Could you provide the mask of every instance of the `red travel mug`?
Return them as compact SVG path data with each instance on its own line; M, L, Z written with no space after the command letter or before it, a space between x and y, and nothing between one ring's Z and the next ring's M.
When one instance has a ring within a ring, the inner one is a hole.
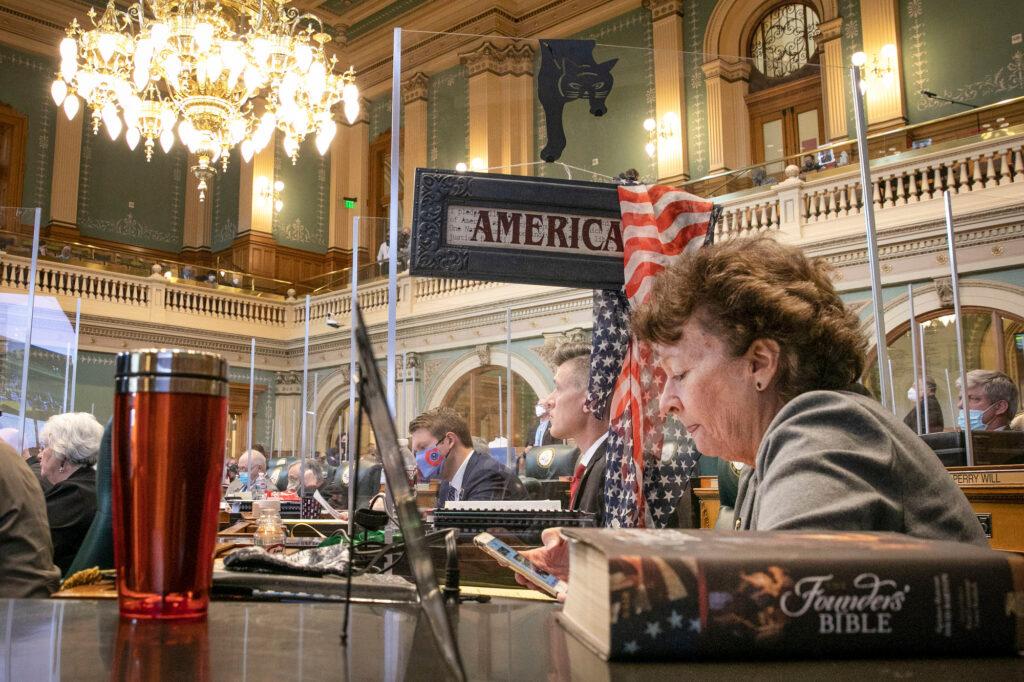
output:
M227 362L216 354L174 350L144 350L117 355L113 445L113 508L115 557L120 613L125 618L162 619L190 619L206 617L212 577L212 554L216 537L227 412Z

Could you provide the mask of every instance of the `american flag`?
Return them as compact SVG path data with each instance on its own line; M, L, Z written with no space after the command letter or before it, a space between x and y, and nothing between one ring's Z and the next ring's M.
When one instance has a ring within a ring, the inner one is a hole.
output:
M648 510L655 526L665 526L677 508L684 487L696 464L695 449L674 420L668 423L659 416L658 399L666 377L653 361L650 348L631 339L628 329L628 310L646 300L655 277L689 246L698 246L711 238L716 210L711 202L667 186L632 185L618 187L623 230L625 286L623 292L595 292L594 340L587 400L588 409L602 416L610 409L611 421L606 451L605 524L614 527L645 527ZM666 431L673 439L672 448L664 448ZM663 447L671 456L662 457Z

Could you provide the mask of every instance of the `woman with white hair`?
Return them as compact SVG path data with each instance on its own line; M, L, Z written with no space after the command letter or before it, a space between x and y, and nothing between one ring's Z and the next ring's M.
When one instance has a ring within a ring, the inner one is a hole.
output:
M53 416L46 423L40 435L42 450L40 454L42 477L54 486L45 492L45 497L54 552L53 560L63 574L69 568L91 524L96 511L96 474L93 466L97 459L103 428L90 413L66 413Z

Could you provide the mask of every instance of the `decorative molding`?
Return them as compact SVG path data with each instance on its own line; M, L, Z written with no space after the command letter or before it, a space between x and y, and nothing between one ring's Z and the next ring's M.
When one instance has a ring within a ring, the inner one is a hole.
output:
M405 106L413 102L427 100L430 81L430 77L422 72L418 72L409 79L402 83L402 101Z
M716 58L703 64L702 69L704 74L707 79L719 78L724 81L729 83L749 80L751 66L750 62L744 61L729 61L725 58Z
M558 351L567 344L590 344L592 332L578 327L559 333L547 333L543 335L544 341L543 345L531 347L532 351L537 355L554 371L554 358Z
M953 305L953 291L951 277L933 278L935 289L940 301L943 306L949 306Z
M657 21L664 18L676 16L680 17L684 17L684 8L682 0L645 0L644 5L651 13L652 21Z
M822 44L842 37L843 17L839 16L829 21L819 23L818 28L818 34L816 42Z
M491 365L491 351L489 346L485 344L475 346L475 350L481 366Z
M529 44L517 44L513 43L501 48L489 42L484 42L474 50L460 55L460 62L467 67L468 77L472 77L484 73L492 73L499 76L511 75L513 76L532 75L534 64L534 50Z

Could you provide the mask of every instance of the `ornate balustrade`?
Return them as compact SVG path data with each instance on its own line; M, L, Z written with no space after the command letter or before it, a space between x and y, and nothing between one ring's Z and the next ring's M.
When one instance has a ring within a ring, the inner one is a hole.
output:
M914 150L871 163L871 195L880 228L907 223L906 216L897 214L892 210L940 200L947 189L958 195L978 195L990 189L1011 186L1024 188L1024 129L1019 127L980 136L967 144L947 145ZM716 229L716 238L730 239L754 233L776 230L796 242L819 241L835 234L836 221L849 218L862 222L863 202L858 165L850 165L814 174L805 181L793 167L787 170L787 179L776 185L748 190L719 198L723 213Z

